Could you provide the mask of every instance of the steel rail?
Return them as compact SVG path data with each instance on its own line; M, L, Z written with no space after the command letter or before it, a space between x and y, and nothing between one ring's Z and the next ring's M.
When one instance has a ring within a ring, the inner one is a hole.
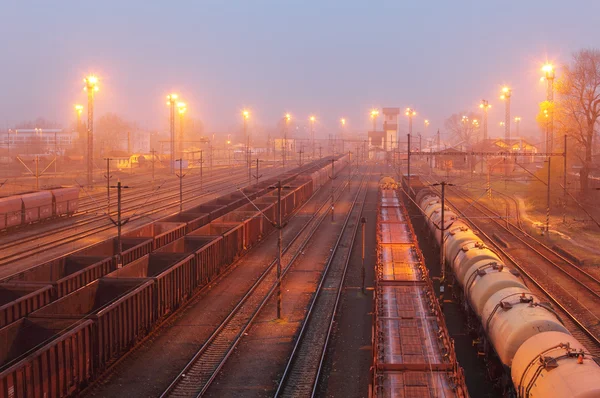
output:
M273 260L225 319L218 327L174 380L161 395L161 398L173 396L199 397L205 393L253 321L276 290L276 277L269 285L262 285L272 275L278 260ZM308 221L283 250L284 255L293 252L292 257L282 271L281 278L285 275L328 214L330 202L327 197L320 205ZM260 287L269 289L262 297L251 297ZM349 184L347 182L337 188L338 195L336 201L340 198L341 194ZM248 303L251 298L258 302L253 306ZM307 235L301 242L299 240L306 231ZM215 353L209 352L212 347L219 352ZM232 330L227 330L229 324L233 324ZM249 311L249 314L244 314L244 310ZM236 320L238 314L242 319ZM226 341L220 343L218 339ZM202 369L205 365L209 369ZM297 244L297 248L291 249Z
M315 396L320 374L325 357L339 302L356 235L364 207L366 194L366 173L361 181L350 210L345 218L341 231L335 244L311 301L302 326L295 340L294 346L276 390L275 397L288 396L308 396L309 390L311 398ZM348 246L343 247L347 250L342 267L340 276L336 278L335 272L330 272L333 263L336 259L340 245L346 234L348 225L361 197L362 204L356 213L355 223L349 232L351 240ZM328 289L335 283L335 296L329 295L330 289L323 295L323 288L326 284ZM328 327L325 335L319 334L323 327ZM324 322L328 320L328 325L316 325L320 321ZM329 319L319 319L319 315L326 316ZM319 314L320 311L329 311L325 314ZM311 332L310 328L317 328L318 330Z

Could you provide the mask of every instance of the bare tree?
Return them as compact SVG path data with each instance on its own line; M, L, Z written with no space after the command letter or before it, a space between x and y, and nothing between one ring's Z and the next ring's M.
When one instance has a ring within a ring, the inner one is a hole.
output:
M451 135L452 139L459 143L470 144L474 142L477 138L479 136L481 123L480 117L477 113L471 112L461 112L452 115L447 119L445 121L445 128Z
M125 147L127 142L128 137L127 133L131 131L133 127L133 124L125 120L119 115L112 113L108 113L98 118L98 119L95 123L96 139L100 142L105 143L99 147L105 147L105 151L110 151L119 148Z
M574 54L572 64L563 66L563 74L557 83L557 92L560 96L556 104L555 115L558 134L567 135L573 138L576 144L575 150L582 165L580 172L580 184L582 193L588 193L588 177L593 165L593 156L594 140L597 130L598 122L600 115L600 51L593 49L583 49Z

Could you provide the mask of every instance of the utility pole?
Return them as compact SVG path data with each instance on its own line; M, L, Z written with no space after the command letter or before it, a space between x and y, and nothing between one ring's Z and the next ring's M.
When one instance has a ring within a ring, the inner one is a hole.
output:
M334 220L334 185L333 183L336 177L335 178L334 165L334 161L335 161L332 157L331 162L332 167L331 172L331 176L329 177L331 180L331 221L333 224Z
M127 186L123 186L119 180L116 186L110 186L117 189L117 200L118 204L117 211L117 221L110 218L111 222L117 227L117 268L122 268L122 261L121 257L122 249L122 228L129 220L129 218L123 221L122 218L122 199L122 189L130 188Z
M310 133L311 139L312 155L313 160L315 156L315 148L314 129L314 124L316 119L315 116L310 116L309 121L310 119Z
M55 153L54 170L55 176L56 178L57 170L57 159L58 151L57 136L57 132L54 132L54 147ZM9 150L9 157L10 155L10 148Z
M256 184L258 184L259 180L259 178L263 175L259 175L259 160L257 157L256 162L256 174L254 176L256 179Z
M156 152L153 148L150 152L151 152L152 158L152 185L154 188L155 178L155 164Z
M110 164L111 158L105 158L106 162L106 173L104 176L106 180L107 184L107 214L110 215L110 208L111 204L110 197L110 180L112 177L110 174Z
M433 186L441 186L441 219L439 228L440 230L440 242L443 242L440 245L440 262L441 270L440 289L440 293L443 297L446 275L444 256L445 256L443 241L444 243L445 221L445 190L447 186L455 186L452 184L442 181L443 182L433 184Z
M185 176L182 171L183 160L182 158L175 160L180 163L179 164L179 174L176 174L179 179L179 211L182 212L183 210L183 177Z
M546 152L553 152L553 134L554 102L554 87L555 71L553 65L547 63L541 68L545 75L544 77L547 83L547 100L551 106L550 109L549 134L549 147Z
M249 142L247 146L248 147L247 152L246 160L246 164L248 176L248 183L250 186L252 177L251 166L252 164L251 159L251 155L249 147Z
M278 193L277 197L278 209L277 221L278 235L278 249L277 268L276 272L277 284L277 318L281 320L281 303L282 299L281 294L281 282L282 260L282 231L283 227L282 222L281 195L281 190L282 188L281 181L278 181L277 188Z
M302 148L298 151L299 155L299 166L302 166L302 155L304 151Z
M38 191L39 189L39 177L45 173L48 169L55 161L55 159L51 162L48 165L44 170L40 172L39 169L39 158L37 155L35 158L35 172L34 172L25 164L21 158L17 156L16 159L35 177L36 181L35 186L35 190Z
M131 155L131 133L129 130L127 133L127 152L130 157Z
M510 88L503 86L501 99L505 100L505 119L504 123L505 131L505 140L508 146L510 144L509 142L511 137L510 127L511 123L510 112L510 104L512 92Z
M87 184L89 187L93 187L93 127L94 103L94 92L99 90L97 85L98 81L97 76L89 76L83 80L85 84L84 89L88 95L88 119L87 130L88 134L87 139L88 146L87 161Z
M362 281L361 288L362 293L365 294L365 273L366 275L365 268L365 229L366 219L365 217L361 217L361 223L362 231L361 235L362 239L362 262L361 277Z
M488 109L491 108L487 100L483 99L480 105L480 108L483 109L483 140L487 140L488 136Z
M178 151L179 157L183 159L183 153L184 131L184 117L187 110L187 105L183 102L177 102L177 106L179 117L179 126L178 141L177 139L178 145Z
M563 182L564 192L565 206L566 208L567 198L568 200L567 191L567 135L565 135L564 138L563 162Z
M203 178L203 162L204 164L203 157L203 150L200 150L200 192L202 192Z
M407 136L408 140L407 145L407 189L409 193L410 191L410 182L411 162L411 133L409 132ZM408 119L412 121L412 118Z
M174 167L175 159L175 113L176 101L179 95L175 94L171 94L167 96L167 104L169 107L169 115L170 137L170 173L173 174L175 173Z
M549 234L550 211L550 201L551 173L551 157L549 156L547 160L548 164L547 189L547 203L546 224L546 232Z
M322 147L323 146L319 145L319 157L321 160L322 156Z

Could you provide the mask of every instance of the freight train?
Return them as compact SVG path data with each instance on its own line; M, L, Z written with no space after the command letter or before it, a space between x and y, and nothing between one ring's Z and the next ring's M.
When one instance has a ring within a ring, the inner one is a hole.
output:
M460 297L465 310L477 321L481 347L490 358L489 365L492 373L501 383L506 396L529 397L600 397L600 367L579 341L571 335L551 306L544 299L531 292L517 270L505 264L498 253L483 242L465 221L448 207L444 208L444 221L441 214L442 205L437 193L422 185L422 189L410 191L438 245L444 245L444 261L452 270L455 281L462 293Z
M46 220L63 216L70 216L77 212L79 204L79 188L75 187L68 187L64 188L58 188L0 198L0 230L4 230Z
M277 193L273 188L279 181L286 187L281 190L281 216L286 219L328 181L333 170L330 162L320 162L309 169L291 170L279 176L225 195L180 213L124 233L119 245L116 238L98 243L0 280L0 341L4 342L0 347L0 397L64 397L76 394L108 366L194 295L200 289L213 281L239 257L275 229L272 223L279 211ZM335 172L338 176L349 161L345 156L336 160Z

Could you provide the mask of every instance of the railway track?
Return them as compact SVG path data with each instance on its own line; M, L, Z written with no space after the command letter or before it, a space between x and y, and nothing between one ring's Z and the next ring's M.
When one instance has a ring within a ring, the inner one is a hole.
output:
M320 374L331 334L354 242L364 207L367 190L367 173L365 173L355 196L350 210L345 218L341 233L336 242L312 299L301 329L298 335L275 394L276 397L310 397L315 396Z
M499 221L500 215L479 203L473 203L473 199L457 189L450 189L457 200L447 198L448 203L458 210L460 214L478 229L480 234L486 237L490 243L558 307L569 320L571 332L596 355L600 354L600 286L600 281L532 236L512 223L505 225ZM462 200L469 208L469 214L462 213L455 203ZM476 212L481 216L475 217L472 212ZM498 240L504 242L499 245Z
M276 268L277 260L273 260L230 313L189 362L171 384L160 397L198 397L205 393L230 355L261 310L275 292L277 285ZM292 239L288 245L282 250L282 271L281 278L283 278L292 265L302 252L330 211L329 200L325 200L319 206L309 220ZM346 181L339 185L334 193L335 201L339 199L350 183Z
M53 224L45 223L28 225L24 228L20 230L16 230L16 237L10 240L3 239L4 242L0 245L0 250L4 250L34 239L39 239L85 225L107 217L106 208L107 208L106 197L104 194L104 201L101 205L96 202L92 208L85 210L79 211L73 216L67 219L65 218L54 219L50 221ZM143 207L161 203L165 200L179 200L178 183L176 187L167 185L163 186L160 192L154 188L145 189L142 185L141 191L137 191L132 192L122 199L123 215L130 211L135 211ZM193 180L186 183L187 187L183 191L184 202L186 196L194 196L197 192L201 192L211 187L218 186L212 179L204 182L202 189L193 186L199 181ZM116 209L116 203L112 205L111 213L113 216ZM53 228L41 230L35 227L51 226ZM228 177L232 175L230 171L222 173L222 175ZM30 232L30 235L21 234L18 232ZM150 201L147 197L156 196ZM176 193L169 193L176 189ZM73 223L73 217L77 219ZM101 211L101 215L96 213Z
M25 248L5 254L0 261L0 266L8 265L17 261L38 255L49 249L65 245L94 235L101 232L114 228L113 224L103 215L92 219L84 220L80 223L68 225L60 231L52 231L42 236L37 236L28 240L23 240L19 243L14 243L7 246L13 249L18 248L18 246L27 246ZM162 197L152 201L148 201L144 203L125 210L123 213L123 218L129 217L131 222L179 206L179 194L177 193L170 196L177 198L174 200L164 204L166 198ZM241 174L234 182L224 186L223 182L228 180L232 176L230 175L218 181L214 181L204 186L203 190L214 187L216 189L204 192L203 194L194 196L183 200L183 204L198 200L205 196L228 190L246 181L245 170ZM84 227L87 225L91 225L81 231L73 232L78 228ZM149 207L151 207L138 215L139 210ZM54 235L55 239L43 240L46 238ZM195 190L193 187L188 193ZM90 226L99 223L102 225ZM62 233L65 236L58 236ZM268 175L264 177L269 177L272 175Z

